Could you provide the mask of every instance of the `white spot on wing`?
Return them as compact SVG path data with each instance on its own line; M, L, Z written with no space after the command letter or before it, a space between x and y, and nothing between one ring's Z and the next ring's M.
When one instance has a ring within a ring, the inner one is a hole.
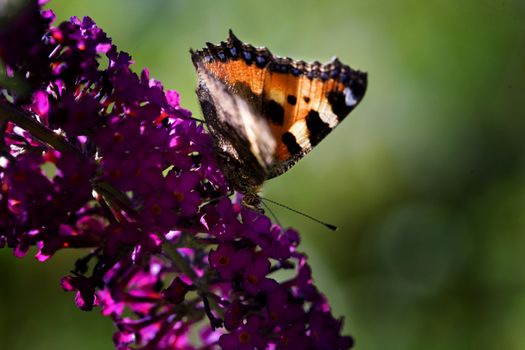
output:
M281 105L285 104L284 103L284 92L281 91L276 89L274 89L269 91L269 95L270 99L276 102Z
M299 120L298 120L290 127L289 132L293 134L294 135L299 146L304 150L310 149L311 145L309 139L309 132L306 123L307 122L303 119Z
M346 87L343 92L344 92L345 98L345 104L350 107L356 105L357 101L353 95L351 89L348 87Z
M321 106L321 110L319 112L320 117L322 121L326 123L331 128L335 128L339 122L337 116L332 112L330 107L325 103Z

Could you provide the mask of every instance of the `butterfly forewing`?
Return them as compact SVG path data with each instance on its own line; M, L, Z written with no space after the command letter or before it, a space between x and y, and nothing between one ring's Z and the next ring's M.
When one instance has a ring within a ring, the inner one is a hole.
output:
M200 77L200 90L205 89L205 93L199 92L201 104L207 100L216 105L215 116L208 116L204 113L206 120L215 124L213 138L226 139L218 143L228 144L234 150L229 152L241 154L240 158L248 157L247 152L259 163L261 169L242 169L243 164L233 164L244 177L251 177L250 172L256 171L257 182L276 176L286 171L314 147L353 110L362 98L366 89L367 79L366 73L354 70L335 59L324 65L318 62L310 63L274 56L267 48L256 48L239 40L230 32L229 40L218 45L208 44L207 48L192 53L192 59Z

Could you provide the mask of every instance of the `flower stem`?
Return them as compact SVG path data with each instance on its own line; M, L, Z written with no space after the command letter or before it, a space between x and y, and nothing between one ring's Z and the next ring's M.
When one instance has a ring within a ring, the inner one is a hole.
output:
M0 101L0 120L6 120L12 122L23 129L29 132L33 136L39 140L47 144L58 151L79 155L77 156L83 157L82 153L65 139L37 121L33 118L28 113Z
M199 290L202 290L202 284L199 278L195 272L190 265L180 253L175 246L168 241L164 240L163 248L169 253L169 256L181 271L192 280L192 281Z

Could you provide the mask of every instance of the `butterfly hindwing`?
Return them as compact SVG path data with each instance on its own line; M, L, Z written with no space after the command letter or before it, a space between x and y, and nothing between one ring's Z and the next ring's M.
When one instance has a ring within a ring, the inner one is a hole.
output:
M198 66L199 84L197 92L206 120L209 131L212 135L220 157L224 165L223 167L227 177L238 183L237 188L258 186L267 178L269 169L273 163L275 148L275 141L265 119L256 114L247 99L239 95L212 74Z

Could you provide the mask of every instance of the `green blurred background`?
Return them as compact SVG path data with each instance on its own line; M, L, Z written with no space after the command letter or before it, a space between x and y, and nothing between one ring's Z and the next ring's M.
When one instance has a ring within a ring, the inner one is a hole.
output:
M525 136L525 3L521 0L433 0L247 1L93 0L89 1L55 0L49 4L61 21L71 16L90 16L113 38L118 47L134 56L136 72L145 67L168 88L180 90L183 104L201 116L194 90L196 78L187 50L201 48L206 41L217 42L226 38L229 27L243 40L258 46L268 46L275 54L308 60L328 61L334 55L353 67L369 72L369 88L361 105L322 144L290 171L266 184L265 196L340 226L335 234L310 221L278 208L274 209L282 223L299 229L303 238L301 249L309 254L316 282L329 298L335 315L345 317L345 331L356 338L356 349L400 350L413 349L525 349L525 157L523 141ZM72 296L59 288L59 278L68 272L79 252L62 252L43 265L30 256L17 261L7 248L0 251L0 349L112 349L112 324L97 311L87 313L76 310Z

